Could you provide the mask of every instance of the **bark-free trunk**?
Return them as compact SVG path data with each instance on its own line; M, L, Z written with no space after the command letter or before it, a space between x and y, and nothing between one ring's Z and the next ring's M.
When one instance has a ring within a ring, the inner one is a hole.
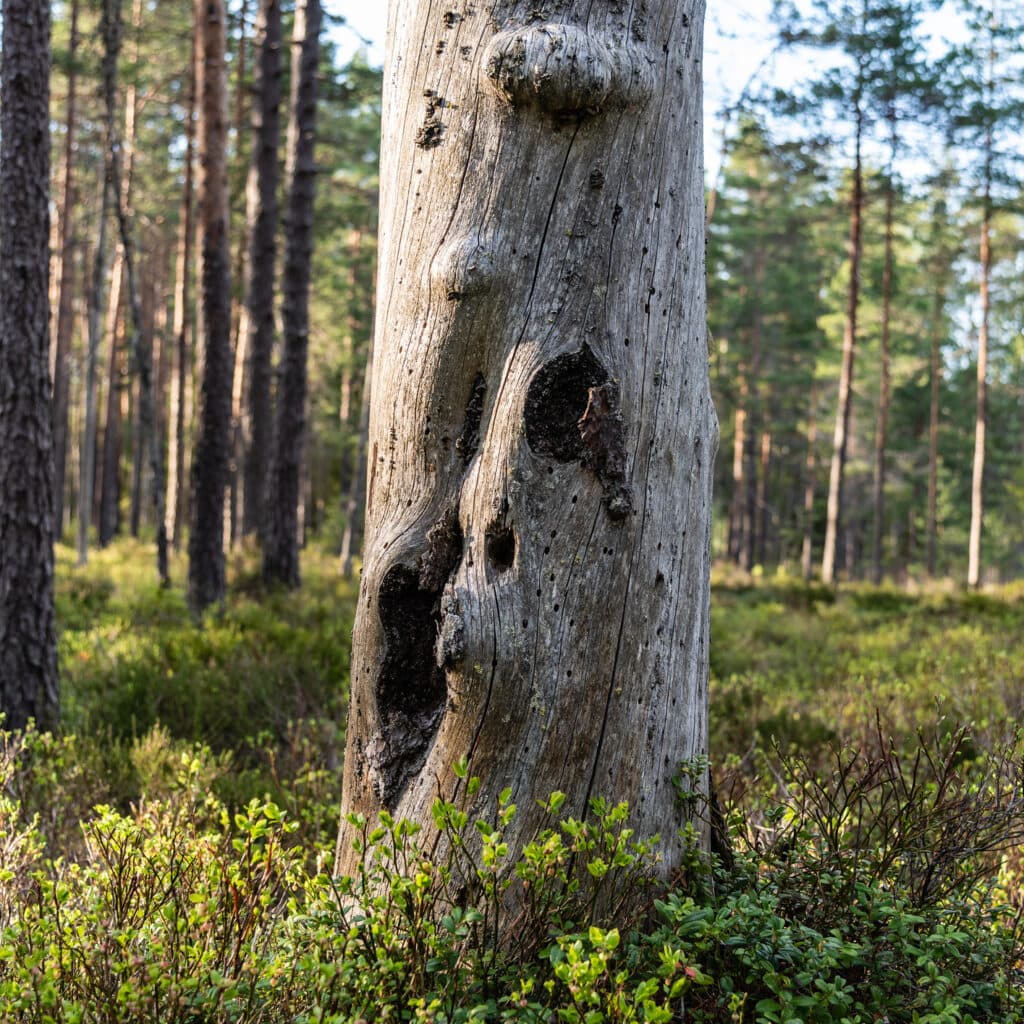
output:
M180 546L180 524L187 514L183 500L185 475L185 441L186 405L185 398L189 376L190 304L190 285L192 278L193 196L193 157L195 122L197 45L194 30L187 79L185 122L185 146L182 193L179 208L178 237L175 271L175 285L172 327L174 350L174 363L168 406L168 481L165 514L165 528L167 536L176 549Z
M5 713L4 728L22 729L31 717L44 729L55 724L58 710L58 683L54 606L53 441L50 379L49 222L50 141L49 130L50 20L48 0L3 0L2 70L0 74L0 712Z
M380 287L375 345L365 552L355 633L342 810L374 817L382 807L421 824L428 848L436 834L430 805L459 786L451 768L463 756L482 783L469 811L487 814L506 785L519 809L505 835L514 858L546 818L537 802L557 788L568 793L564 813L584 815L591 796L630 800L638 833L662 835L660 871L670 875L680 863L678 782L699 793L705 786L710 494L717 433L707 369L701 123L702 0L656 0L642 5L549 3L543 21L532 2L480 2L460 16L438 0L391 5L383 141ZM337 867L351 873L359 861L343 826Z
M65 123L64 157L60 222L59 286L53 381L54 481L54 534L59 537L63 533L65 481L68 440L70 358L74 316L74 219L72 212L75 206L75 141L77 125L77 86L78 0L71 0L66 114Z
M842 504L842 491L848 443L859 305L860 265L862 242L862 217L864 198L863 184L862 143L864 127L864 115L862 107L863 82L859 81L855 101L855 159L853 175L850 221L849 252L850 275L849 279L837 408L830 473L825 536L822 563L822 582L830 586L835 580L836 554Z
M355 556L360 553L363 538L366 492L367 458L373 359L372 349L368 354L363 383L354 476L346 500L344 511L345 524L340 553L340 562L344 579L352 579Z
M202 240L202 290L204 343L198 434L192 468L192 512L189 545L189 602L196 612L223 600L226 590L223 524L224 495L228 481L231 441L231 388L232 384L231 309L227 151L228 106L225 56L226 34L224 0L197 0L195 10L200 48L200 164L199 199Z
M255 93L252 111L253 148L247 188L247 218L251 225L251 248L246 267L244 322L246 362L240 423L243 454L243 534L262 533L267 471L272 440L271 361L274 339L274 308L277 217L278 153L280 126L282 29L280 0L262 0L257 18L256 33Z
M317 76L321 17L320 0L299 0L294 25L286 177L288 184L282 314L284 340L277 395L273 461L270 469L263 543L263 578L266 583L297 587L300 582L299 553L301 468L305 436L309 318L308 303L313 241L313 214L316 177L315 154Z

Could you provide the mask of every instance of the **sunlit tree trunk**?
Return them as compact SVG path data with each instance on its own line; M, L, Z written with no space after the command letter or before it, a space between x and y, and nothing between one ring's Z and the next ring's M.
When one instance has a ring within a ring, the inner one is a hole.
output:
M243 534L262 533L267 471L272 440L271 361L275 330L274 315L276 236L278 221L278 155L280 127L282 29L280 0L262 0L257 18L254 96L252 111L253 147L247 187L247 219L251 227L249 257L246 264L245 301L241 331L246 336L242 408L240 416L243 468Z
M184 500L186 401L190 365L189 350L191 318L190 286L192 278L193 204L193 178L195 119L197 47L194 30L187 79L183 181L179 215L172 328L174 348L174 367L171 380L168 407L168 481L165 514L165 531L176 549L180 543L180 524L186 513Z
M706 785L710 496L718 428L710 397L705 313L701 74L703 0L653 0L645 5L549 3L540 16L535 3L482 0L463 16L437 0L416 0L390 5L383 130L381 254L369 448L367 534L353 649L352 692L343 780L343 811L374 818L382 808L419 823L428 849L438 837L431 803L460 787L451 767L463 757L482 783L469 812L486 814L506 786L519 809L504 835L514 858L546 818L538 803L557 788L568 794L563 812L582 817L592 796L630 800L638 833L662 835L660 871L669 876L680 864L678 781L699 793ZM359 860L342 828L337 869L352 873Z
M76 203L75 180L77 114L78 0L70 0L70 26L62 192L60 219L59 285L53 381L54 475L54 534L59 537L63 533L65 501L65 482L69 427L69 389L71 344L74 320L74 259L75 219L73 212Z
M199 68L200 124L200 171L199 190L204 344L198 432L192 467L192 509L189 545L189 601L196 612L224 599L226 588L224 544L224 497L229 478L232 368L231 335L231 306L227 161L228 106L225 57L226 30L223 0L196 0L195 12L200 50Z
M284 339L277 394L273 456L269 474L263 543L263 577L266 583L299 586L299 515L302 460L306 430L307 367L309 323L308 307L313 241L313 219L316 172L314 160L318 60L321 13L319 0L299 0L294 25L286 178L288 199L285 220L285 256L282 276L283 292L282 317Z
M830 473L825 537L822 561L822 582L831 585L835 580L837 543L839 534L843 483L847 453L853 390L853 380L859 306L860 266L862 243L862 215L864 202L862 148L864 125L863 98L863 82L859 77L855 100L855 158L852 187L849 244L849 279L836 417Z

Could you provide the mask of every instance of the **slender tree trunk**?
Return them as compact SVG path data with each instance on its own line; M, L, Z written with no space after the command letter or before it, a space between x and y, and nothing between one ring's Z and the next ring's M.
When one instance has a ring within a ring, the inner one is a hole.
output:
M225 536L229 546L234 546L241 537L241 515L244 498L243 493L241 434L241 408L244 385L245 355L247 332L243 332L245 296L243 290L239 300L233 303L232 320L233 371L232 388L231 456L229 470L229 483L225 503ZM238 43L235 62L235 85L232 133L234 140L234 157L237 161L242 155L248 91L246 87L248 0L242 0L238 16ZM244 282L246 278L245 262L251 225L246 192L246 209L244 222L238 234L232 271L232 282Z
M747 521L746 511L748 490L746 485L747 415L748 384L745 369L740 368L737 390L737 404L734 414L734 432L732 454L732 480L733 492L730 504L729 538L728 543L729 557L742 567L745 548L744 532Z
M990 178L986 179L980 249L981 273L980 297L981 305L981 319L978 342L975 438L972 473L969 546L968 587L978 588L981 578L981 546L983 515L983 494L987 421L987 382L988 338L990 314L990 297L989 290L992 261L990 240L991 210Z
M105 333L109 339L108 374L108 385L103 437L97 540L99 548L105 548L113 541L120 529L120 473L122 430L122 391L124 384L122 357L122 297L124 281L124 262L123 247L117 244L111 277L111 288L108 298ZM116 186L112 185L112 195L116 197Z
M49 129L50 20L47 0L2 0L2 70L0 74L0 709L5 715L4 728L21 730L33 718L44 729L55 725L59 706L54 600L54 507L52 401L50 382L49 218L50 146Z
M756 492L756 518L757 528L755 552L757 565L766 565L768 538L772 522L772 516L768 501L768 475L771 461L772 443L772 436L769 430L762 430L760 435L759 458Z
M268 583L296 587L300 584L299 549L299 511L302 456L305 443L308 336L308 302L313 242L313 215L316 175L314 159L317 83L321 15L320 0L298 0L292 46L291 92L286 176L288 184L282 315L284 342L277 397L273 463L270 470L262 578Z
M803 523L803 534L801 564L803 578L808 581L813 577L814 504L817 466L817 382L813 381L811 389L808 424L807 445L804 474Z
M280 0L262 0L257 17L254 101L252 110L253 150L247 186L247 220L252 226L244 289L243 328L246 337L242 408L240 419L243 456L243 533L263 532L267 469L272 440L271 361L275 333L273 304L275 289L276 236L279 213L277 196L280 123L282 29Z
M227 87L225 58L226 32L224 0L196 0L195 9L200 50L200 168L199 198L202 239L202 290L204 343L198 434L192 469L192 511L189 544L189 600L194 612L224 600L226 589L223 524L224 494L229 481L232 363L228 184L227 179Z
M836 553L842 503L842 490L847 452L851 410L859 299L863 196L862 142L864 123L862 104L862 83L858 82L855 119L855 158L851 205L849 247L850 275L836 418L830 474L825 537L822 562L822 582L829 586L835 582Z
M64 498L69 424L69 366L74 318L74 266L75 220L72 212L75 207L75 144L77 125L77 108L78 0L70 0L70 29L61 212L60 219L59 286L54 371L54 411L53 420L54 442L54 533L59 538L63 531L65 502Z
M180 525L186 513L184 504L186 403L185 397L188 386L191 313L190 288L192 276L193 200L193 178L197 55L196 32L194 28L187 78L183 180L179 214L172 330L174 341L174 364L168 407L168 481L165 514L165 532L175 548L179 548L181 539Z
M383 142L380 312L375 340L365 552L353 649L352 692L342 790L344 812L375 820L381 807L419 824L427 849L444 846L430 809L439 792L448 798L462 785L451 769L463 757L482 784L466 801L470 818L494 807L507 786L519 810L503 833L512 859L547 820L540 805L555 788L568 793L562 813L584 816L591 796L629 801L638 835L662 835L660 872L669 877L680 865L678 784L706 793L706 714L711 485L717 434L707 369L701 116L702 0L652 0L645 5L583 4L563 21L543 23L532 2L478 1L472 14L452 18L446 2L417 0L390 6ZM336 870L352 874L360 859L343 827Z
M880 379L878 413L875 437L875 456L873 490L872 581L880 585L883 575L883 542L885 519L885 496L886 462L891 385L890 373L891 355L891 327L894 278L895 162L898 146L897 122L894 115L890 120L890 158L885 202L884 255L882 282L882 308L880 350Z
M135 85L129 87L126 120L126 142L123 147L118 143L116 129L116 84L117 64L121 43L121 0L106 0L101 30L104 38L105 55L103 81L110 146L113 192L119 198L115 209L119 230L129 313L127 332L132 368L139 382L140 434L135 443L147 442L150 468L153 479L153 494L157 542L157 572L163 586L169 583L168 555L164 521L162 447L157 429L152 381L152 340L142 336L143 329L130 209L131 184L137 102ZM142 0L134 0L133 21L136 37L141 23ZM122 169L122 148L126 165Z
M97 368L101 335L104 284L107 278L107 250L106 231L111 191L109 162L105 162L102 185L96 249L93 261L89 305L88 335L85 378L85 417L83 434L78 509L77 560L79 567L87 563L89 532L92 520L96 479L97 427Z
M930 334L930 389L928 477L927 494L926 558L927 574L929 578L935 578L937 566L939 430L940 418L940 393L942 377L942 369L940 348L945 307L946 277L948 271L944 246L940 241L936 262L935 285L932 319ZM934 218L939 224L940 239L945 236L945 210L943 206L941 214L937 211Z

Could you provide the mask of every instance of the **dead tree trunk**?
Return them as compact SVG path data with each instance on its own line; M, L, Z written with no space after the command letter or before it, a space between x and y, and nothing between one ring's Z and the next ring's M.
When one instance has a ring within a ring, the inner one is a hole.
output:
M226 32L224 0L197 0L195 10L200 51L200 169L199 198L202 239L202 288L204 347L198 433L192 469L192 511L189 544L189 601L196 613L224 599L226 589L223 526L224 495L228 482L231 440L231 387L232 383L231 308L227 158L228 111L225 54Z
M4 0L2 7L3 34L0 79L0 709L5 715L4 728L22 729L32 717L44 729L56 724L59 700L54 606L53 449L50 377L49 222L50 143L49 130L50 21L48 0Z
M75 141L77 125L77 94L78 0L71 0L68 70L61 213L58 305L53 381L54 399L53 404L55 505L54 510L54 534L59 537L63 533L65 481L68 441L70 360L74 315L74 258L75 220L72 214L75 204Z
M482 783L470 810L484 812L507 786L520 810L504 835L514 857L545 819L537 801L558 788L568 793L564 812L582 816L592 795L631 800L636 830L663 836L660 870L669 875L679 865L677 779L701 792L705 779L711 479L718 432L709 389L705 305L701 114L702 0L653 0L647 4L549 5L543 22L531 2L479 2L459 15L438 0L420 0L390 6L383 142L381 260L371 419L366 542L355 636L342 810L374 817L383 808L421 824L428 844L436 834L430 804L458 787L451 768L462 757ZM337 867L350 873L359 862L343 827Z
M272 438L271 361L274 338L274 310L277 216L278 155L280 127L282 26L280 0L262 0L257 18L256 33L255 92L252 113L253 143L252 159L247 186L247 219L251 222L250 251L246 265L245 300L241 330L245 335L245 371L240 419L243 466L243 534L262 533L267 469Z
M354 473L346 498L344 512L345 523L339 559L344 579L352 579L354 558L360 552L362 543L366 495L367 460L373 354L372 346L367 358L362 388L358 436L355 458Z
M277 394L273 456L269 474L263 545L263 578L266 583L297 587L300 582L299 551L299 516L302 458L305 443L308 339L309 329L308 303L313 243L313 218L316 175L314 156L316 129L316 105L321 13L319 0L299 0L294 25L286 179L288 183L283 280L282 320L284 340Z

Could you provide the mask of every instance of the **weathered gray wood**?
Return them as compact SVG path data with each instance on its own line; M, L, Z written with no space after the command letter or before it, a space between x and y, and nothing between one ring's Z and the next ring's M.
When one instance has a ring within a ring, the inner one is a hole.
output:
M542 17L532 2L415 0L391 5L382 154L382 224L367 502L367 536L354 647L342 810L374 816L381 806L422 823L430 841L432 800L456 789L451 765L463 756L483 782L475 806L483 810L509 785L520 811L507 838L514 853L542 822L536 801L558 788L568 793L566 812L582 814L591 795L630 799L637 829L664 835L665 872L678 863L677 827L682 821L672 777L706 749L710 488L718 431L709 392L705 319L701 72L703 0L545 4ZM344 824L339 841L339 871L352 871L355 863Z

